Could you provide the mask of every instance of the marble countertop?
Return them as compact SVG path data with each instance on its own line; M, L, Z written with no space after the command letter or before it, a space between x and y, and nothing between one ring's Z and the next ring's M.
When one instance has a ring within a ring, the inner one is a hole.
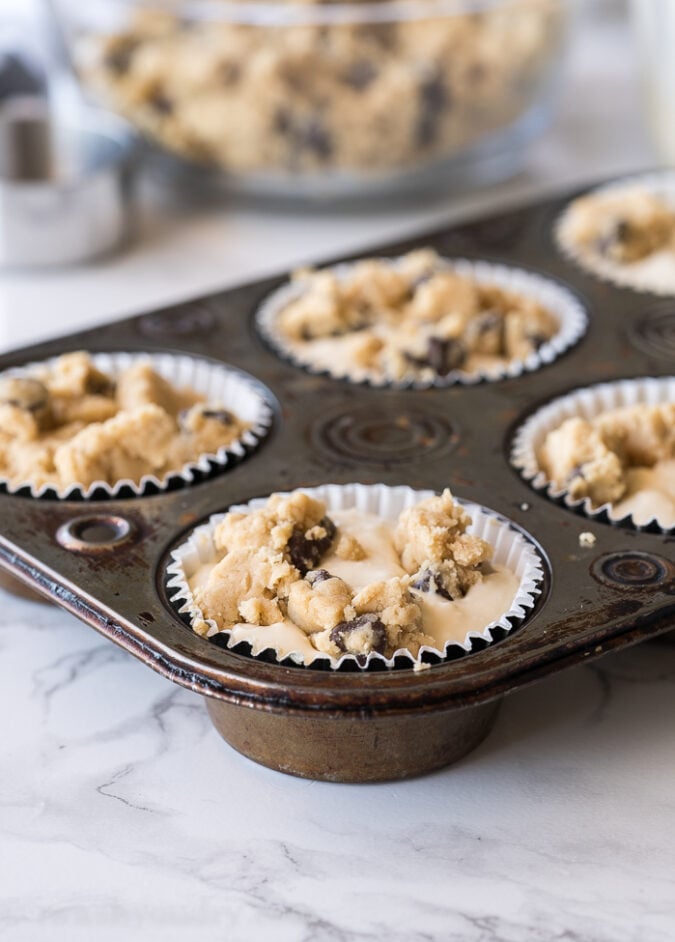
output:
M0 716L0 938L1 942L227 940L231 942L382 942L657 942L675 939L675 725L671 722L675 684L675 647L653 641L559 675L507 698L494 730L479 749L450 769L413 781L373 786L334 785L297 780L257 766L225 746L213 729L199 697L166 681L60 610L0 593ZM511 201L574 180L646 166L653 159L637 128L638 108L629 36L621 21L588 25L575 44L560 120L533 151L527 169L512 183L409 210L362 216L274 214L232 205L189 211L145 188L141 239L132 251L96 265L39 276L0 276L0 345L5 348L206 290L448 217Z

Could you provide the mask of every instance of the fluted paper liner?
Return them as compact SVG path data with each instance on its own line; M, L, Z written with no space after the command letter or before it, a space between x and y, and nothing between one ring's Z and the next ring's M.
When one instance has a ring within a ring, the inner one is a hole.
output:
M612 503L594 507L588 497L572 499L566 489L557 487L539 466L538 455L546 436L568 418L580 417L589 421L606 411L640 404L651 405L675 401L675 377L643 378L604 383L580 389L555 399L533 413L516 432L511 448L511 462L535 490L545 493L549 498L594 520L657 532L664 532L672 528L663 527L655 517L643 524L636 523L631 514L621 518L613 510Z
M189 388L206 397L207 401L232 411L241 420L251 425L242 435L214 453L200 454L177 470L169 472L161 479L153 474L144 475L138 483L125 478L112 484L98 480L87 486L75 482L59 488L50 483L37 487L28 482L13 485L0 475L0 490L10 493L26 493L33 497L56 497L60 499L84 499L126 496L140 496L185 486L250 454L268 433L273 422L273 412L262 384L249 375L217 362L187 354L114 352L110 353L88 353L95 366L113 378L139 361L150 363L153 369L177 388ZM5 371L1 376L28 376L37 369L54 364L59 357L52 358Z
M675 249L662 250L638 262L623 264L608 259L586 246L580 245L571 235L571 223L575 200L573 200L558 218L554 228L555 241L562 254L587 272L606 282L641 293L649 293L661 296L675 296ZM659 198L675 211L675 171L663 171L653 173L630 176L590 190L577 199L592 196L612 196L627 193L637 188L642 189Z
M277 318L286 306L301 296L306 286L304 279L287 282L267 297L260 306L256 314L257 328L264 339L282 358L310 373L377 387L406 388L420 389L433 387L442 388L458 384L471 385L486 381L496 381L534 371L551 362L576 343L586 331L587 319L585 309L573 293L553 280L519 268L486 262L461 259L440 259L438 271L448 268L481 284L497 286L535 300L547 308L559 322L560 328L553 337L523 360L514 360L499 369L494 368L468 372L453 370L446 375L426 380L398 380L379 375L373 370L336 363L330 370L312 365L310 353L298 350L277 328ZM331 271L339 278L344 278L358 262L349 262L321 270ZM377 260L395 266L400 263L400 258L381 258Z
M227 637L227 647L280 663L323 669L367 669L403 667L419 669L429 664L452 659L498 640L522 623L534 606L543 580L542 561L533 544L507 519L484 507L458 500L473 520L467 531L486 540L494 547L493 562L510 570L519 578L519 586L509 609L479 632L469 632L463 642L447 641L442 651L423 645L416 659L403 648L389 658L374 652L361 659L347 653L338 659L313 650L309 664L301 652L280 654L271 642L234 639L229 630L220 633L215 621L205 618L189 587L189 581L200 567L219 558L213 542L214 531L226 513L216 514L192 532L186 541L173 551L168 570L167 588L173 607L192 628L205 637L221 634ZM298 489L325 502L328 512L353 508L395 521L402 511L435 494L429 490L417 491L405 486L390 487L380 484L370 485L354 484L342 485L329 484L318 487ZM262 507L268 498L262 498L228 508L233 512L248 512ZM261 634L268 629L258 628Z

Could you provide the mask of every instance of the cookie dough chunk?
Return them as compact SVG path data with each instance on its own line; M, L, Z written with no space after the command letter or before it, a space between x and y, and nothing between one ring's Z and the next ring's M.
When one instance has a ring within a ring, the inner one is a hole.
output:
M482 539L465 532L471 521L469 516L453 499L450 491L446 488L440 496L427 499L403 512L400 516L394 535L394 542L403 566L412 577L412 588L422 592L437 592L448 599L455 600L463 597L471 586L482 579L480 566L490 560L492 552L490 545Z
M46 380L51 396L72 399L87 396L113 396L115 389L115 384L111 377L96 368L90 357L83 351L61 355L46 373Z
M351 609L343 620L338 621L332 628L314 637L314 643L317 649L338 658L345 654L364 656L374 652L390 657L403 648L416 657L423 643L433 644L433 639L423 633L421 610L409 591L407 578L396 577L390 580L371 583L354 596Z
M51 421L51 414L48 389L40 381L28 378L6 378L0 381L0 431L9 438L15 438L20 441L31 441L36 439L41 431L48 427Z
M154 370L149 362L137 362L122 374L118 382L117 399L120 409L129 410L145 405L156 405L163 409L166 413L175 418L180 410L192 404L198 397L187 392L175 389L170 383Z
M288 600L288 617L308 634L320 631L329 631L338 624L353 616L354 612L352 605L352 592L343 580L330 574L327 570L317 569L307 573L304 580L298 580L291 585Z
M196 591L195 598L207 618L215 620L224 629L241 621L257 625L274 623L283 619L283 613L278 597L284 598L295 575L293 568L284 558L283 554L266 547L249 547L244 543L237 543L211 571L205 585Z
M667 460L675 454L675 403L663 403L656 405L640 405L614 410L607 414L599 416L594 423L607 447L617 454L624 466L644 466L651 467L659 461Z
M157 406L148 405L132 412L121 412L104 423L95 423L83 429L70 440L57 448L54 455L54 463L61 481L75 481L87 486L97 481L102 481L112 484L120 480L139 480L143 474L158 470L164 467L174 428L171 418Z
M280 622L288 608L289 617L307 631L319 630L323 622L333 624L341 617L352 596L340 580L308 572L310 559L317 562L329 547L335 528L325 513L325 505L300 491L289 496L273 495L261 509L248 513L229 513L217 527L213 541L224 556L211 571L205 584L195 594L207 618L212 618L224 629L240 622L259 625Z
M262 548L270 547L283 555L303 576L309 569L316 567L322 555L330 548L335 532L335 526L325 513L325 504L298 490L289 496L272 495L263 508L251 513L229 513L219 525L214 535L214 541L217 548L226 551L243 546Z
M430 380L453 372L498 371L514 360L525 360L556 334L560 326L553 313L531 298L457 273L431 249L415 251L397 260L365 259L339 275L332 271L302 272L299 282L303 292L278 313L275 328L283 344L295 357L309 366L334 371L337 365L346 376L352 371L366 370L373 378L397 380L415 379Z
M618 456L607 448L599 431L588 421L576 417L565 420L558 429L548 434L540 452L540 462L547 475L557 486L566 488L573 499L589 497L594 504L602 504L618 500L623 496L625 489L622 466Z
M240 438L247 426L230 410L212 405L200 403L189 408L181 410L178 416L178 423L180 434L175 440L170 453L170 460L174 466L182 464L199 454L214 454L234 440Z

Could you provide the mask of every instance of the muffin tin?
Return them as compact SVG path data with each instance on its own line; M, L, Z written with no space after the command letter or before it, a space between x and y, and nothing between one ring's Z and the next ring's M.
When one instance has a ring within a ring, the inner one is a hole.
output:
M675 312L662 301L617 288L585 274L556 250L553 239L554 220L572 195L374 249L364 254L393 255L429 244L445 255L517 265L558 280L578 295L590 314L587 334L573 349L539 371L496 382L427 390L373 389L310 374L276 357L254 330L255 309L287 276L269 279L8 354L0 359L0 370L72 350L178 351L221 359L255 376L266 387L276 417L272 431L255 454L199 484L151 496L103 501L59 501L0 494L0 564L25 583L55 601L168 678L204 696L214 725L232 746L259 763L300 776L337 781L373 781L417 775L455 761L476 746L490 730L502 696L548 674L668 630L675 617L674 536L590 520L534 491L508 464L513 433L526 416L544 402L577 387L624 377L672 375ZM325 671L270 663L225 650L192 633L172 609L165 584L169 553L197 523L228 507L277 490L353 481L438 489L448 485L461 498L489 507L522 528L538 545L545 564L545 587L525 625L495 644L425 670ZM584 530L596 537L593 546L579 544Z

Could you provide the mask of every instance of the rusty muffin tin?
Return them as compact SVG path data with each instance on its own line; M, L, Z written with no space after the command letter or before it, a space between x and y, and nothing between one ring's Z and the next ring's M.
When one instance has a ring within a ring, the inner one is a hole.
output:
M590 315L587 334L573 349L540 371L493 383L416 391L370 388L312 375L279 359L258 336L253 323L256 307L286 276L266 280L7 354L0 359L0 370L73 350L172 350L220 359L253 375L268 389L275 412L274 430L256 453L224 472L181 490L144 497L98 501L58 501L0 494L0 565L175 682L203 695L216 728L233 747L261 764L300 776L337 781L375 781L417 775L453 762L478 745L492 726L502 696L550 673L656 635L672 627L675 611L674 537L591 521L534 492L509 464L509 446L515 428L534 407L573 388L605 380L672 374L675 360L675 303L611 286L583 272L558 252L553 241L553 222L573 194L361 253L392 256L427 244L449 257L479 258L523 267L559 281L578 295ZM173 610L166 591L166 567L171 549L210 514L276 490L353 481L438 489L449 485L458 496L498 511L526 531L540 548L547 574L541 596L524 625L495 644L421 671L334 672L282 665L225 650L194 634ZM580 546L581 531L595 535L594 546Z

